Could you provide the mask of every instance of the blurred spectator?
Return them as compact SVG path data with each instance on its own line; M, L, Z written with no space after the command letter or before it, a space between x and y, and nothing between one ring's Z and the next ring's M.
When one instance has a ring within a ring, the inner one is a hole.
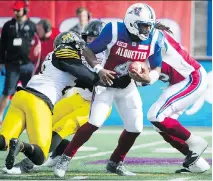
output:
M15 93L16 87L19 80L23 81L22 83L24 87L30 79L33 73L34 67L29 58L29 54L32 40L36 31L36 25L27 17L28 9L27 1L16 1L12 6L14 13L14 18L5 23L2 29L1 39L0 44L1 48L0 53L0 72L3 65L5 65L6 73L5 83L2 97L0 101L0 122L2 119L2 115L8 103L9 96Z
M77 9L76 12L76 16L78 17L79 21L79 23L72 28L70 30L80 34L81 36L81 34L84 30L85 26L87 25L91 18L91 14L90 13L86 8L82 7L81 7Z
M56 36L60 33L58 28L53 28L49 20L45 19L41 19L37 24L37 33L40 40L40 42L36 36L34 38L34 45L32 48L31 54L30 55L31 59L36 65L36 69L35 74L39 73L41 66L46 56L49 52L53 51L53 43Z

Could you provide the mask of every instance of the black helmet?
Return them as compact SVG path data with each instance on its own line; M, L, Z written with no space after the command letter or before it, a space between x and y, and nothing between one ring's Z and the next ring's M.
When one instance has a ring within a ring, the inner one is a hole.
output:
M70 32L63 32L61 33L55 38L53 46L54 46L54 49L58 47L58 46L63 44L64 45L70 46L75 49L77 50L81 50L84 49L86 43L84 41L78 34L72 31L68 31Z
M89 22L87 26L85 28L84 32L82 34L82 38L83 38L86 43L87 41L87 36L91 36L95 37L100 35L101 32L105 25L105 23L99 20L94 20L90 22Z

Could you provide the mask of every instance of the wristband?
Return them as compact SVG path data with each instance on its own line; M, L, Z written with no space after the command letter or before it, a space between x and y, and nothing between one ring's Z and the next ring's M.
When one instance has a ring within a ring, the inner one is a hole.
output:
M97 66L96 64L94 68L93 66L94 71L98 74L101 69L102 71L103 67L99 64L97 64Z

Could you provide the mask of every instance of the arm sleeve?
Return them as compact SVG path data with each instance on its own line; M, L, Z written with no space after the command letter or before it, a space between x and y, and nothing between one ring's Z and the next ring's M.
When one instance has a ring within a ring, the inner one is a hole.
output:
M161 33L159 33L158 40L157 40L155 45L154 54L149 57L150 68L153 69L157 67L161 67L162 65L162 47L164 43L164 35Z
M101 33L92 43L88 44L88 48L90 48L93 52L95 54L102 52L107 49L107 45L112 41L112 23L108 23L104 28Z
M92 86L96 84L99 80L99 78L97 74L93 72L90 71L87 67L80 63L71 63L70 60L61 60L60 63L61 68L65 71L71 74L81 81L86 83L87 85Z
M90 90L92 93L93 86L90 85L78 79L74 82L76 83L75 87L77 87Z
M155 53L149 57L150 68L153 69L157 67L161 67L162 63L162 62L161 47L159 50L155 50Z
M5 56L7 44L7 26L8 28L7 24L5 24L2 29L0 44L0 64L5 64Z

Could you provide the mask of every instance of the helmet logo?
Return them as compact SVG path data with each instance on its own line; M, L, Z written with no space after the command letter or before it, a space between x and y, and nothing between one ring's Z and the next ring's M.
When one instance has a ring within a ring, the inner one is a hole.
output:
M129 14L133 14L140 17L140 13L142 12L142 8L140 7L136 7L130 12L129 13Z
M67 43L72 42L72 37L70 33L68 33L64 35L63 34L62 39L63 43Z

